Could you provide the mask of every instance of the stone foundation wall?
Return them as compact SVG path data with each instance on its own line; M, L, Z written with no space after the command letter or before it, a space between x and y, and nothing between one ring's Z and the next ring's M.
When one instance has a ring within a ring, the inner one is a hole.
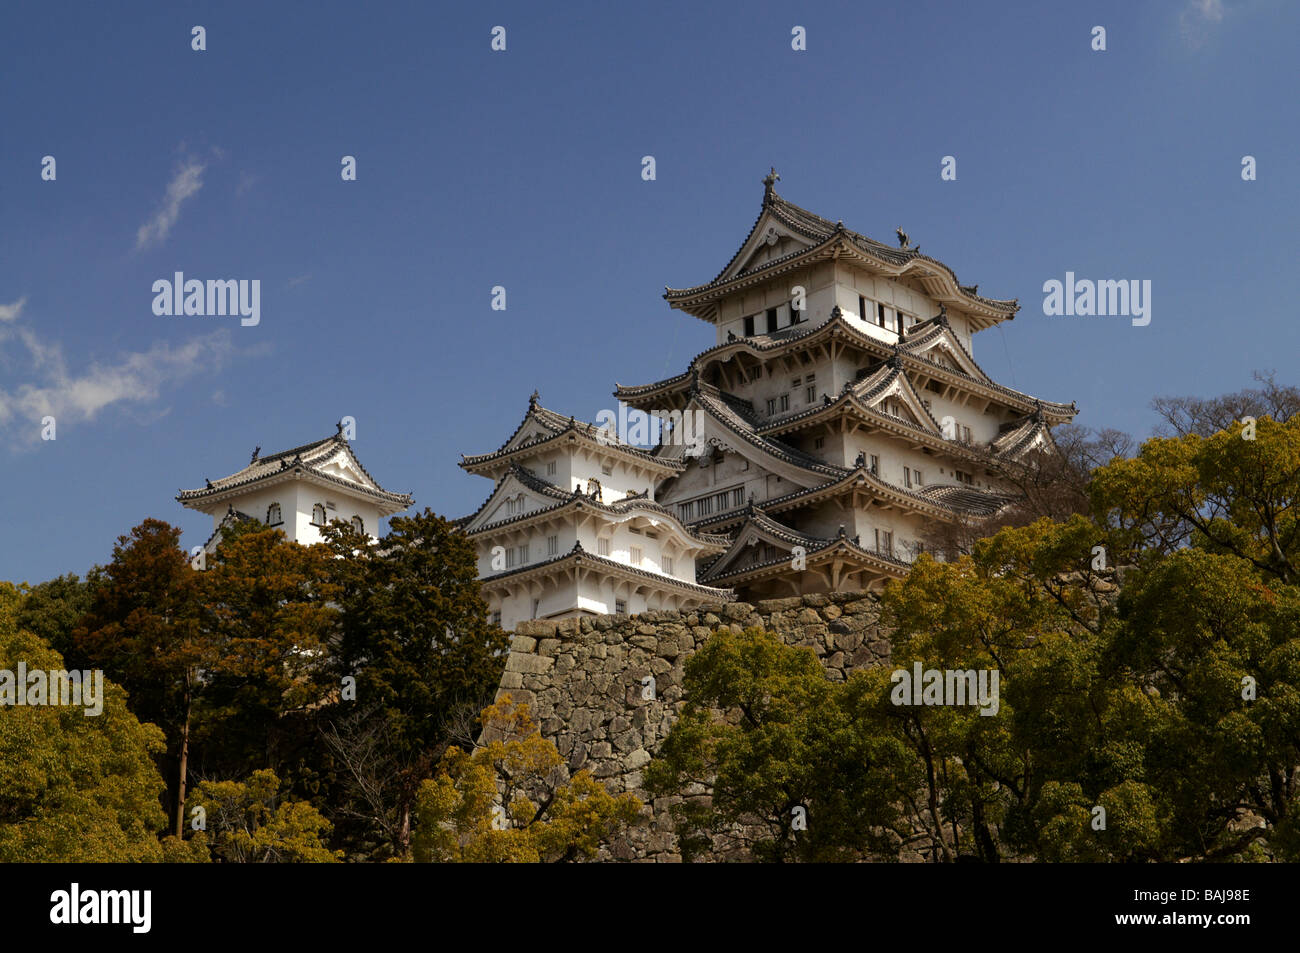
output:
M689 612L652 612L630 617L604 617L519 623L513 635L510 654L498 693L529 704L544 736L555 743L570 771L586 768L615 794L630 790L648 805L642 822L602 852L600 859L680 862L667 798L652 801L642 787L642 769L651 760L683 706L682 682L684 661L717 630L761 627L791 645L813 647L833 680L841 680L853 669L888 663L891 645L879 625L879 597L863 591L710 606ZM642 679L654 675L656 699L642 700Z

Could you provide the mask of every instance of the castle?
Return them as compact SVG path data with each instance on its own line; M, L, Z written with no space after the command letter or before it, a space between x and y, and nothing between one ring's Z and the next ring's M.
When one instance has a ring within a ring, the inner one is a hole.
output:
M481 507L456 523L476 544L481 589L495 620L509 631L522 621L655 611L688 611L705 604L879 588L906 573L934 524L991 516L1018 499L1010 476L1033 463L1035 451L1053 451L1051 427L1073 420L1076 406L1040 400L992 381L971 355L974 334L1014 318L1017 301L987 298L899 234L898 248L876 241L807 211L775 193L776 172L766 177L760 214L737 251L711 282L665 292L669 305L714 326L715 344L694 357L682 373L662 381L614 388L620 409L599 426L546 409L535 391L516 430L494 451L461 458L460 466L494 485ZM254 516L302 543L317 542L327 520L342 518L374 536L380 518L411 506L411 496L383 490L354 456L341 424L335 436L253 461L241 471L178 496L180 503L213 516L212 550L228 523ZM620 433L612 421L630 413L661 421L653 447Z
M496 451L462 458L462 468L493 480L494 489L479 509L459 523L477 544L483 591L496 619L508 630L523 620L691 608L740 596L749 600L852 589L871 590L905 574L933 522L994 515L1017 498L1007 475L1053 447L1050 429L1076 415L1076 406L1040 400L992 381L972 357L973 335L1014 317L1018 302L985 297L900 235L894 248L815 215L777 195L775 171L765 178L760 214L739 249L711 282L664 293L669 305L714 326L717 341L677 376L645 385L615 387L620 406L668 421L653 449L628 444L608 425L599 427L544 409L535 393L518 428Z

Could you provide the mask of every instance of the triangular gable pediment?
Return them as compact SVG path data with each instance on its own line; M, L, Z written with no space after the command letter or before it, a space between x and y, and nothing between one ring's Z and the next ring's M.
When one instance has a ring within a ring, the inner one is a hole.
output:
M901 419L932 433L939 434L936 424L905 375L900 369L894 373L890 383L869 399L865 404L870 408Z
M723 555L709 567L707 577L716 577L760 563L768 562L775 558L791 558L794 544L768 530L751 519L739 530L733 543Z
M804 236L795 233L785 225L777 220L770 210L765 210L733 260L715 281L724 281L758 269L772 261L813 247L814 243Z
M349 448L344 447L330 457L314 464L315 469L327 475L342 479L372 489L379 489L372 479L368 477Z
M932 340L913 348L908 348L908 352L918 357L922 357L950 370L956 371L985 382L990 382L989 378L960 345L950 329L944 327L940 333L935 334Z
M542 423L534 413L530 412L526 417L516 432L498 452L514 450L523 445L533 443L553 436L558 432L551 427Z
M754 433L753 424L719 398L707 403L693 395L686 409L697 413L694 419L696 444L731 451L748 460L762 472L781 476L800 488L816 485L836 475L834 469L821 464L811 458L805 460L794 451L787 452L769 440ZM688 463L698 460L700 453L688 447L681 459ZM825 472L809 471L808 463L817 463Z
M554 506L561 502L562 491L557 488L554 496L527 485L512 470L499 482L489 497L463 528L466 533L472 533L485 526L506 520L513 519Z

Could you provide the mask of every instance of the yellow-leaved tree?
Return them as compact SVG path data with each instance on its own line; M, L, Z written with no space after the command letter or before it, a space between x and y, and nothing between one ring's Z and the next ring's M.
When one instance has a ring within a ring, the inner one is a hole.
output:
M223 862L262 863L330 863L342 860L342 852L330 851L326 845L332 826L310 803L281 798L281 782L274 772L263 768L244 781L204 781L194 789L190 803L191 812L202 811L204 832L197 834L187 843L202 842L209 846L215 859Z
M543 738L524 703L515 704L507 694L481 713L485 742L469 753L453 746L445 753L437 777L422 782L417 803L417 823L412 845L416 862L555 862L595 856L602 843L636 820L643 804L632 794L611 795L587 770L578 771L566 782L562 781L562 759L554 744Z

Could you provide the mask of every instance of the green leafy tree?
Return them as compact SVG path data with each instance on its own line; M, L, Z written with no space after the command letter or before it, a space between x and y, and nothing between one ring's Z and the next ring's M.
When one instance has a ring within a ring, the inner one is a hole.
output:
M861 674L843 682L832 682L811 649L789 647L759 629L737 634L718 631L686 664L684 681L685 707L645 774L648 789L658 797L689 796L675 808L680 844L687 859L709 851L718 836L766 861L822 861L850 859L866 849L887 850L904 838L898 786L914 788L920 779L899 736L883 731L877 703L880 687Z
M120 539L93 595L89 611L72 635L76 656L103 670L127 690L136 716L162 727L168 742L163 762L170 787L172 832L179 836L183 829L191 729L196 698L201 686L197 673L215 662L200 626L200 574L191 568L189 557L179 546L181 529L149 518Z
M319 707L336 687L330 668L329 650L340 612L334 604L340 590L331 580L331 551L323 546L302 546L287 540L282 532L249 520L225 535L200 578L200 633L207 656L195 735L206 772L241 776L263 767L280 772L300 755L297 750L311 735L300 727L305 715Z
M80 667L82 660L77 657L72 637L77 625L91 607L91 598L100 572L93 569L87 580L83 581L76 574L69 574L46 581L30 588L19 612L18 623L19 627L31 632L62 654L71 666Z
M125 693L119 685L103 680L103 708L101 714L86 716L85 707L52 705L0 708L0 862L134 862L163 860L165 852L157 837L168 821L158 799L165 785L151 757L165 746L162 732L153 725L143 724L127 709ZM13 584L0 582L0 669L16 671L20 661L30 670L55 671L66 668L63 658L39 637L18 627L17 619L23 614L23 596Z
M409 851L412 816L420 786L457 735L468 708L475 713L491 700L504 666L507 644L505 633L488 621L488 610L479 593L474 544L451 523L426 510L417 516L392 518L389 533L377 545L344 524L334 522L326 533L335 557L329 568L341 594L337 597L342 613L334 656L336 679L355 679L355 698L329 710L323 736L350 787L348 811L366 816L370 826L381 833L393 855L403 856Z

